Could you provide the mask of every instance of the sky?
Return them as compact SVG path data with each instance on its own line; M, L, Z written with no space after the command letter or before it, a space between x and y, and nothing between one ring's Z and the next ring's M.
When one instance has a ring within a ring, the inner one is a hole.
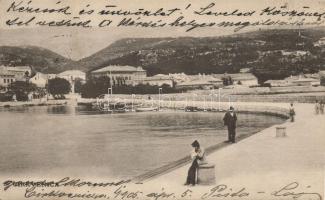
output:
M71 59L76 60L86 57L108 46L112 43L123 38L136 38L159 37L169 37L190 36L197 37L216 36L233 34L233 30L219 30L197 31L185 34L181 29L178 34L173 30L159 29L155 30L129 29L129 32L125 29L121 30L111 30L111 31L95 29L87 30L80 29L52 28L51 30L40 28L29 28L26 29L1 30L0 46L4 45L15 46L25 46L29 45L33 46L37 46L49 49L61 55Z
M182 9L176 13L168 17L146 17L144 21L156 21L160 19L167 22L171 22L181 15L186 17L187 21L194 20L201 22L219 22L224 20L231 21L253 21L266 19L270 16L258 15L259 11L266 7L270 7L274 6L278 7L285 6L285 9L290 10L294 9L301 10L315 10L321 12L325 7L325 1L309 0L216 0L129 0L60 0L0 0L0 46L4 45L15 46L28 46L26 45L38 46L49 49L61 55L71 59L76 60L89 56L106 47L115 41L124 38L128 38L139 37L143 38L150 37L178 37L185 36L202 37L227 35L235 33L233 28L199 28L190 32L186 32L184 28L136 28L117 28L114 24L121 20L124 16L102 16L96 15L98 11L104 8L108 5L116 5L117 7L110 10L126 10L135 11L140 8L147 10L156 10L160 8L168 9L177 8ZM102 28L94 27L90 28L54 27L40 27L35 25L23 26L19 27L6 25L6 20L18 18L23 19L29 19L34 16L39 20L59 20L74 17L78 17L82 20L92 19L92 23L96 24L105 19L114 21L113 26ZM258 11L253 16L247 17L242 17L200 16L192 13L212 3L216 4L210 11L232 11L236 9L243 11ZM66 6L70 6L71 13L69 16L61 14L38 14L14 11L9 9L14 2L21 7L46 8L60 8ZM96 14L88 15L77 15L83 8L94 9ZM241 31L238 33L260 29L262 27L251 27ZM281 18L277 16L271 17L275 20ZM292 21L300 18L286 19ZM311 8L303 9L306 5ZM185 8L190 4L189 10ZM271 28L280 28L278 27L268 27Z

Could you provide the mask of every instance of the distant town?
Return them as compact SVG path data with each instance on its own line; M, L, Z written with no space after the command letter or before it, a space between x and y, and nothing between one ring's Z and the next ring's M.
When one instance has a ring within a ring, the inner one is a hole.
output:
M17 100L17 92L22 96L27 96L24 98L20 97L19 99L23 100L35 98L41 98L47 95L47 99L51 93L53 98L66 98L63 96L72 93L79 93L83 96L92 91L86 91L96 89L96 85L93 84L92 87L84 87L92 81L105 81L97 87L107 87L90 97L95 97L98 95L107 93L109 88L132 87L166 87L172 90L164 90L165 93L195 90L208 90L222 88L235 88L239 91L244 91L250 88L256 88L260 87L267 88L273 87L286 88L303 86L308 87L312 87L325 86L325 71L313 74L302 74L285 78L281 80L268 80L261 84L258 83L258 79L252 74L248 68L241 69L240 73L230 74L226 73L222 74L204 74L188 75L184 73L163 74L159 74L152 76L147 76L147 72L140 66L132 66L111 65L86 73L79 70L68 70L58 74L47 74L39 72L34 72L30 66L0 66L0 75L1 101L6 101ZM60 86L60 80L65 82L66 88L60 88L50 85L52 80L57 80L56 84ZM142 94L151 93L142 90ZM114 93L119 93L119 89L114 91ZM56 87L58 91L50 91L55 89ZM153 93L158 93L155 89ZM125 91L120 93L129 93Z

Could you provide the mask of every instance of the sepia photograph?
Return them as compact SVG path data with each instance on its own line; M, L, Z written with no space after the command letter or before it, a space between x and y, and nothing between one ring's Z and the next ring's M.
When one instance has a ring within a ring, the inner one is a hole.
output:
M0 200L37 199L59 200L65 199L170 200L240 199L249 200L324 200L325 189L325 0L246 0L201 0L155 0L0 0Z

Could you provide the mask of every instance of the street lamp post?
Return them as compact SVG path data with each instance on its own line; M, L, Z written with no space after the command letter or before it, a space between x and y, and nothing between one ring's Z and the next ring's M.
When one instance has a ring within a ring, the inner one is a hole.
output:
M210 102L210 109L212 112L212 109L213 105L212 107L213 101L213 93L209 94L210 97L211 95Z
M218 109L220 112L220 108L221 96L221 88L218 88Z
M159 88L159 97L158 106L158 110L160 110L160 104L161 98L162 88Z
M206 109L206 97L204 95L204 106L203 110L205 113Z
M195 107L196 106L195 99L196 101L195 97L198 95L195 93L193 95L192 102L192 106Z
M110 99L112 95L112 87L110 88L108 88L108 100L107 98L108 104L108 108L110 105L109 106L110 102Z
M131 95L132 99L131 106L131 110L133 113L134 109L134 102L135 94L133 94Z
M49 77L47 73L47 77L46 84L47 82L46 87L46 99L48 102L49 98Z

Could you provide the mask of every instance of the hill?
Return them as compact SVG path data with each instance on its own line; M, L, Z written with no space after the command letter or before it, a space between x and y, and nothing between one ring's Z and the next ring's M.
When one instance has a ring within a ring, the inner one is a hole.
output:
M34 46L12 47L14 46L0 46L0 65L16 65L31 66L34 71L49 73L58 73L70 68L66 66L72 65L73 61L58 54L47 49Z
M82 70L94 70L111 64L124 65L143 66L147 71L149 75L185 72L187 74L208 73L236 73L242 68L250 68L261 80L283 78L290 75L305 72L316 72L323 67L324 59L324 52L321 47L316 47L312 44L325 36L325 31L322 29L276 29L272 30L265 30L220 37L211 37L197 38L191 37L169 38L128 38L117 41L106 48L89 57L82 59L76 63ZM295 55L297 52L307 52L308 56Z
M14 47L4 46L0 47L0 64L28 65L32 66L34 70L49 73L56 73L71 69L79 69L83 71L88 72L111 64L120 65L143 66L149 75L175 73L197 74L202 73L208 74L213 73L237 73L243 68L250 68L255 75L259 78L260 82L270 79L281 79L288 76L302 73L312 73L325 68L325 45L319 46L314 45L320 38L325 37L325 31L323 27L316 29L282 29L262 30L228 36L214 37L143 38L127 38L119 40L88 57L77 61L73 61L46 49L34 46L18 47Z

